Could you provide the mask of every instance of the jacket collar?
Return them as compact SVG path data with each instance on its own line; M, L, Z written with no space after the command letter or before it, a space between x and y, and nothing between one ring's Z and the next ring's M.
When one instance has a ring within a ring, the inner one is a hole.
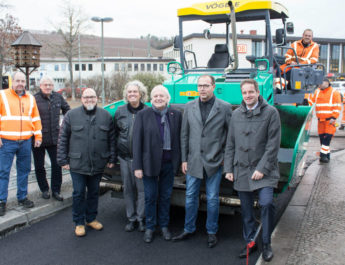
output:
M9 88L12 94L18 97L20 96L13 90L15 89ZM25 88L22 95L22 96L26 96L27 94Z
M257 107L253 110L253 114L254 116L260 114L262 109L264 109L268 104L266 100L260 95L259 94L258 103ZM242 102L239 109L240 109L241 112L245 113L249 112L243 99Z
M205 122L205 124L204 126L218 113L220 108L219 101L215 96L215 100L211 110ZM200 124L202 124L202 120L200 111L199 98L197 98L196 100L195 98L193 105L193 112L196 118Z

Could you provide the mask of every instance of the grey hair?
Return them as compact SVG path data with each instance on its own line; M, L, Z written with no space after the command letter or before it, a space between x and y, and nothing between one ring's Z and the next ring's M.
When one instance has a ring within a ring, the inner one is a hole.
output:
M168 105L171 99L171 98L170 94L167 88L162 85L159 85L155 86L152 90L150 96L152 100L153 96L153 93L157 90L162 90L167 97L168 97L168 103L167 101Z
M127 104L128 87L131 86L135 86L138 88L141 98L140 96L140 100L143 104L144 103L147 101L148 97L147 89L143 83L141 81L137 80L135 80L128 82L125 86L125 87L123 91L123 99Z
M47 76L43 76L40 80L40 84L46 81L48 81L54 84L53 79L50 77L46 75Z

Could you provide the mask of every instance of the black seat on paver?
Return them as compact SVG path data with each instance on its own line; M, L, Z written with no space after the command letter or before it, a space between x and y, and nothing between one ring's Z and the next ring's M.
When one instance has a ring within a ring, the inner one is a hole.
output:
M225 68L229 65L229 61L230 57L227 45L225 44L216 44L215 47L215 51L212 55L207 65L208 68Z

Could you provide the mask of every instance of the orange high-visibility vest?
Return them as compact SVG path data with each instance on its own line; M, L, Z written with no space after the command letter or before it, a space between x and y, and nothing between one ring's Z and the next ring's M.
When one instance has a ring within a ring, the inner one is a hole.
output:
M315 107L316 115L319 120L319 121L323 121L327 120L331 118L337 119L339 116L341 109L341 98L339 92L330 86L322 91L319 87L314 93L310 100L309 99L309 104L315 104Z
M38 109L37 107L35 98L31 94L26 93L20 97L16 93L13 89L9 88L10 89L0 90L0 138L11 140L25 140L29 139L33 135L35 135L35 140L39 140L42 141L42 127Z
M318 62L319 54L319 45L315 42L311 41L311 42L307 47L303 47L302 40L292 42L291 46L296 52L299 62L299 64L314 64ZM296 59L295 54L290 48L285 55L285 64L280 66L283 75L284 68L285 69L292 61L296 62ZM285 71L288 71L292 68L289 68Z

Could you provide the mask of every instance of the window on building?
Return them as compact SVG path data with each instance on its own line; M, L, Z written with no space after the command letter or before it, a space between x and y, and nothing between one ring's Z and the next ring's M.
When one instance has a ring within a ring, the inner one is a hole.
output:
M121 63L121 71L125 71L126 69L126 64L125 63Z
M253 41L252 44L252 55L254 56L261 57L262 55L262 41Z
M66 71L66 64L61 64L61 71Z
M114 68L115 71L119 71L119 64L117 63L115 63Z
M320 45L319 58L319 63L323 64L325 66L325 70L327 66L327 59L328 49L328 45Z
M104 62L103 66L103 70L106 71L106 64Z
M163 64L159 64L159 71L163 72L164 70L164 65Z
M153 64L153 71L157 71L157 64Z
M93 71L93 65L92 64L88 64L88 69L89 71Z
M41 64L40 66L40 70L46 70L46 64Z
M59 65L57 64L54 65L54 70L57 71L59 71Z
M145 71L145 64L140 64L140 71Z
M138 64L134 64L134 71L138 71Z
M79 64L75 64L75 71L79 71Z
M132 71L132 64L130 63L129 62L127 66L129 67L127 67L128 71Z
M82 71L86 71L86 64L82 64Z
M148 63L146 66L147 71L151 71L151 64Z
M330 67L329 72L336 73L340 72L339 71L339 63L340 49L340 45L334 44L332 45L330 45Z

